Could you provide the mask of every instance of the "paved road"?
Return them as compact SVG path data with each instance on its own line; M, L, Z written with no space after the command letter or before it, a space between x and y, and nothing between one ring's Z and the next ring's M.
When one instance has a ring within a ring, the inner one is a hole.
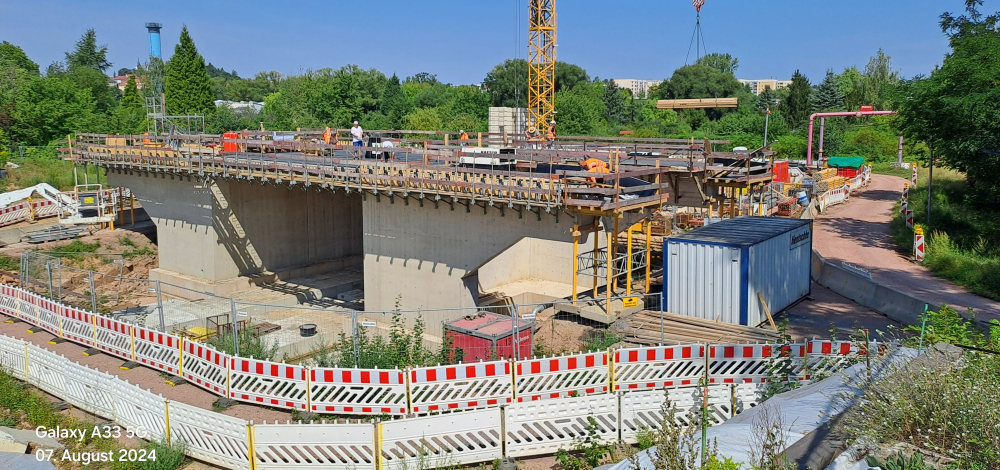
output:
M844 261L869 270L875 281L935 304L945 304L962 311L972 307L980 320L1000 319L1000 303L975 295L949 281L935 277L929 270L910 260L908 254L901 253L892 239L889 225L895 202L899 200L905 178L874 174L870 185L851 197L848 203L832 207L815 220L814 248L826 259L838 265Z

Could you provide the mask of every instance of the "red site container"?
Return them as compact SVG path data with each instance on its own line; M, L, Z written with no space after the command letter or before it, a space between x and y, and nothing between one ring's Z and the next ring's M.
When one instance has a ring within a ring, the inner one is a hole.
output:
M853 178L857 176L860 172L860 168L838 167L837 170L837 176L848 178Z
M789 161L775 161L773 164L772 171L774 176L773 180L777 182L790 183L789 170Z
M239 139L239 134L236 132L227 132L223 134L223 152L238 152L238 145L235 141Z
M445 323L444 327L446 340L451 340L452 361L471 362L510 358L514 350L513 332L517 331L517 358L531 357L533 342L533 334L534 320L522 319L512 320L510 316L500 315L487 312L481 312L474 316L468 316Z

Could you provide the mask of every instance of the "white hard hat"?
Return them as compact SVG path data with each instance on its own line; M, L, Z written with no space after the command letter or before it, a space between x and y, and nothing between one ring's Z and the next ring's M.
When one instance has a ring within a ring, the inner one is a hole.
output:
M357 125L358 123L358 121L354 121L353 124Z
M464 132L464 130L460 130L460 133Z
M555 121L551 121L551 124L556 124L556 122Z

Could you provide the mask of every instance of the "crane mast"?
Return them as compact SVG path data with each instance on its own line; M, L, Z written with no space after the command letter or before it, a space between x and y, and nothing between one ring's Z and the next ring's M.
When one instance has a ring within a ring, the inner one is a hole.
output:
M556 23L555 0L529 0L529 31L528 108L529 118L539 132L544 132L550 121L554 120L555 113L554 106L556 49Z

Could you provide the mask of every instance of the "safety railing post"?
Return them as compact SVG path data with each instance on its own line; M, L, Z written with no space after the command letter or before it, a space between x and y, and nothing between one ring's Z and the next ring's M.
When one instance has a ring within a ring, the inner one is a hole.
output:
M165 315L163 307L161 289L161 284L159 280L155 280L155 285L157 300L157 306L160 324L160 332L166 332L165 327Z
M90 291L91 297L91 301L92 313L96 314L98 311L97 302L97 298L94 279L95 271L90 271L88 279L88 286Z
M49 298L52 299L53 297L53 287L52 270L51 261L47 259L46 264L46 269L47 273L48 285Z
M230 298L231 313L232 338L233 342L234 354L235 356L239 356L239 346L237 328L237 315L235 301L233 298Z

